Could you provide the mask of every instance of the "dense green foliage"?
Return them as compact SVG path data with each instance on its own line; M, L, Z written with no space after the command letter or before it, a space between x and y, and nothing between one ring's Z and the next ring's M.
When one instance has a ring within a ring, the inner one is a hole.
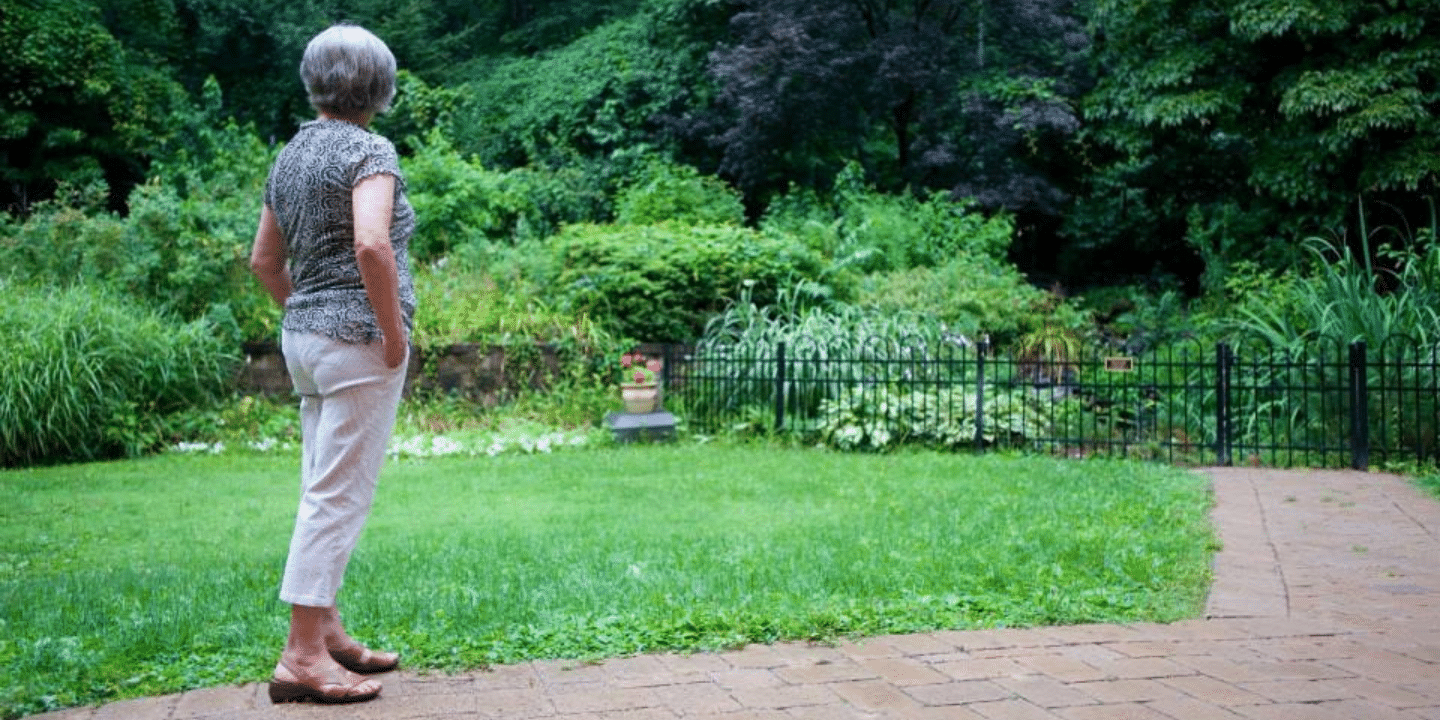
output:
M1169 622L1197 615L1204 602L1213 543L1204 478L1164 466L919 453L867 456L712 443L531 455L401 461L388 464L365 537L350 564L342 602L348 626L364 641L399 650L413 671L471 668L543 658L598 659L662 650L695 651L782 640L823 640L899 632L1100 622ZM263 681L284 641L285 607L274 599L294 510L296 452L268 455L231 451L214 455L169 455L139 461L0 472L1 622L0 717L205 687Z
M172 440L172 429L165 424L165 415L208 400L222 392L237 358L204 322L182 324L123 303L113 294L79 287L62 291L0 283L0 315L6 319L6 333L0 344L0 464L6 467L57 460L109 458L151 451Z
M518 168L502 171L486 169L472 156L462 155L444 136L432 131L404 166L410 199L417 213L417 231L412 242L412 257L421 263L436 260L453 253L463 256L469 246L515 243L550 236L566 223L601 220L609 215L611 202L603 187L590 175L570 167L557 170Z
M404 69L397 112L378 125L409 153L434 132L496 175L526 167L541 175L535 183L463 183L460 196L509 195L490 208L435 220L437 249L454 244L452 220L470 222L484 234L549 234L561 223L610 220L614 195L655 158L716 173L742 191L752 221L791 187L822 193L849 162L885 194L941 192L1016 213L1015 249L1029 271L1057 273L1071 284L1174 274L1191 289L1219 290L1228 264L1246 258L1278 270L1298 259L1295 237L1356 226L1355 196L1394 201L1404 223L1424 213L1417 197L1435 191L1440 126L1435 125L1438 5L1422 0L1341 0L1297 5L1279 0L1228 0L1212 7L1176 0L1141 3L1052 0L853 0L831 4L702 0L497 0L389 5L368 0L246 5L227 0L48 0L10 8L0 22L0 48L11 60L0 119L9 209L22 211L54 195L61 180L77 188L102 179L111 191L106 207L120 211L155 163L188 146L193 126L237 119L263 138L283 139L308 112L294 72L300 49L314 31L341 18L370 26L390 43ZM536 208L516 185L536 190ZM194 103L215 111L194 116Z
M637 227L586 225L568 227L555 241L559 267L552 290L577 313L604 320L621 336L652 341L682 341L697 337L710 317L721 310L745 288L766 302L791 284L818 279L822 269L820 257L790 238L773 236L738 227L670 223Z
M1096 169L1067 223L1083 247L1115 253L1179 254L1187 248L1210 267L1249 258L1268 268L1284 268L1298 256L1292 240L1317 230L1359 226L1354 200L1361 195L1407 198L1436 191L1440 160L1440 84L1440 6L1428 0L1336 0L1298 3L1258 0L1232 0L1204 5L1177 0L1141 3L1100 0L1091 20L1104 39L1096 55L1102 71L1097 89L1086 99L1085 143Z

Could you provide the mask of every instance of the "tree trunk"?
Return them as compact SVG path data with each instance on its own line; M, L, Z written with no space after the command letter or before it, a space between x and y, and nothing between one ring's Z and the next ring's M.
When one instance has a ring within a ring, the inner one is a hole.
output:
M892 108L892 124L897 142L897 162L902 173L908 168L909 160L909 127L916 99L915 91L911 89L904 101Z

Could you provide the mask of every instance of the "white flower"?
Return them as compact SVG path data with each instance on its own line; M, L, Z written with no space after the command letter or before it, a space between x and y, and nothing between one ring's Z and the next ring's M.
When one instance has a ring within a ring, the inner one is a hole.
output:
M432 440L431 446L431 450L434 455L449 455L459 453L464 451L464 447L459 443L447 437L439 436Z

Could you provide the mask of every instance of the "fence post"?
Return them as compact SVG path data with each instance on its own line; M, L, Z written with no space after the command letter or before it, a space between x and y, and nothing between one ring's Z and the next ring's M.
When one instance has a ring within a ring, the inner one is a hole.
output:
M984 451L984 441L983 437L985 420L984 413L986 377L985 373L986 369L985 357L989 348L989 342L986 338L975 346L977 358L977 389L975 405L975 422L976 428L974 441L977 454Z
M1231 381L1230 372L1233 358L1231 349L1227 343L1221 342L1216 345L1216 406L1217 418L1216 458L1218 466L1228 466L1232 464L1232 455L1230 424L1230 409L1229 405Z
M785 414L785 401L784 392L786 381L785 342L777 342L775 400L775 430L780 431L784 429Z
M1349 351L1350 430L1352 454L1352 469L1363 470L1368 468L1370 443L1368 417L1368 399L1367 346L1364 340L1351 343Z

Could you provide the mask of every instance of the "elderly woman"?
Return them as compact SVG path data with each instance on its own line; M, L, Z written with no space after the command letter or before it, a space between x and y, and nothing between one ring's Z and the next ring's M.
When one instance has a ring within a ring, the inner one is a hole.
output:
M250 266L284 312L282 349L300 402L302 431L301 498L279 597L291 606L290 633L268 689L272 701L358 702L379 696L381 683L363 675L397 668L398 655L372 651L348 636L335 605L346 567L369 512L403 388L415 302L406 249L415 224L393 144L366 129L373 116L388 107L395 94L396 63L385 43L363 28L341 24L318 34L307 46L299 71L319 119L303 124L278 157L268 178Z

